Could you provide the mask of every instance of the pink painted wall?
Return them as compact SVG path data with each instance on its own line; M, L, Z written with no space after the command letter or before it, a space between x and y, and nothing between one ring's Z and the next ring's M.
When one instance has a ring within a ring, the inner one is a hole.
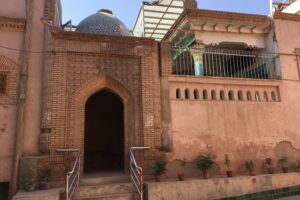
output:
M25 0L0 0L0 15L2 16L14 18L25 18Z
M22 48L23 38L23 32L2 31L1 31L0 29L0 42L1 46L17 49L21 49ZM19 63L20 61L20 53L17 51L10 50L2 48L0 48L0 55L4 56L14 61L14 62Z
M178 159L187 159L194 168L193 159L202 153L214 153L217 157L216 173L221 174L226 170L224 163L224 155L228 154L232 161L232 168L240 173L245 173L244 165L244 161L248 159L256 160L257 164L257 170L262 171L262 160L269 156L274 158L275 165L277 165L277 159L286 154L290 159L290 164L300 157L300 136L299 132L300 128L300 107L299 103L300 95L300 85L298 68L295 53L295 49L300 47L300 23L295 21L275 20L275 30L277 44L272 45L268 44L273 41L266 38L266 47L270 50L277 51L286 55L280 54L280 63L283 80L277 81L262 81L209 78L169 78L171 103L173 142L174 151L168 154L170 175L174 175L178 167ZM233 90L237 99L237 90L248 91L268 91L277 90L277 93L280 98L280 102L265 102L229 100L223 101L184 99L180 100L176 99L176 89L181 88L181 97L184 98L184 90L189 87L191 98L195 88L199 89L200 94L202 89L207 89L209 96L212 89L218 91L223 90L227 92Z
M16 131L17 105L6 105L0 104L0 167L0 182L10 181L11 175L11 170L13 166L14 146L15 137ZM18 1L14 0L10 1L0 0L0 10L1 16L12 17L24 17L23 1L19 0ZM23 41L23 32L17 32L0 30L0 42L1 46L17 49L21 49ZM20 54L18 51L14 51L3 48L0 48L0 55L5 57L13 61L18 64L20 63ZM15 79L10 81L16 81Z
M28 57L28 76L27 93L27 97L25 106L24 125L24 132L23 155L35 155L39 154L38 147L38 141L40 132L41 116L42 85L43 63L44 54L37 53L31 53ZM44 51L44 25L41 19L43 17L44 7L44 0L34 0L32 5L34 11L32 17L31 27L30 48L31 51Z
M278 144L283 141L289 141L295 149L300 149L300 126L299 122L300 118L300 107L299 103L300 95L300 85L298 82L286 81L258 81L236 80L210 79L174 78L170 78L170 89L171 103L172 121L173 143L174 151L168 154L168 158L171 163L169 168L172 168L172 163L179 159L186 159L191 163L199 154L211 153L217 156L217 163L218 173L223 173L225 169L224 160L224 155L228 154L231 158L234 170L244 173L244 163L246 159L250 159L257 160L257 166L258 170L262 170L262 164L261 160L269 156L277 158L283 155L275 153ZM276 91L278 88L277 95L281 97L281 102L251 101L241 101L237 100L237 91L241 90L246 98L245 91L251 91L253 100L254 98L253 92L259 91L261 98L263 91L268 91L269 101L271 91ZM216 90L218 100L209 100L183 99L176 99L175 94L177 88L181 88L181 94L184 99L184 89L189 88L192 99L193 97L193 91L196 87L200 91L206 88L210 97L210 90ZM235 101L229 101L227 96L228 90L233 90L235 94ZM219 100L219 90L224 90L227 100L223 101Z
M16 129L16 124L17 106L12 106L0 105L0 164L0 182L6 182L10 181L11 175L11 170L13 166L14 145L14 141Z
M283 79L294 80L299 80L299 73L297 67L297 62L294 55L295 54L295 50L296 48L300 48L300 40L299 36L300 32L300 22L295 21L279 20L275 20L275 29L279 52L288 55L280 55L280 60L282 72Z

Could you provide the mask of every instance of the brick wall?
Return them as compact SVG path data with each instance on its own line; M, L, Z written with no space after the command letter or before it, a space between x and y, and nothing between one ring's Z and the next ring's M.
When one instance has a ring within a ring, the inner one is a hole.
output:
M0 74L5 74L6 78L6 86L4 94L0 94L0 105L16 105L17 103L18 88L19 72L19 68L17 64L13 61L6 57L2 56L0 56Z
M161 154L156 149L161 148L161 121L160 88L158 52L158 44L153 40L132 38L128 37L113 37L90 34L78 33L55 32L52 39L53 51L47 63L47 73L46 77L47 83L47 91L44 103L49 106L44 106L44 111L43 124L47 126L46 128L51 129L50 150L49 163L52 169L60 174L64 170L62 165L65 161L64 157L55 150L59 148L80 148L84 156L84 115L85 103L89 97L98 91L104 88L108 88L121 97L124 104L125 124L125 155L127 159L130 146L148 146L152 149L139 157L144 159L144 167L149 168L154 159ZM128 160L125 163L125 169L128 170ZM55 179L61 179L61 176Z

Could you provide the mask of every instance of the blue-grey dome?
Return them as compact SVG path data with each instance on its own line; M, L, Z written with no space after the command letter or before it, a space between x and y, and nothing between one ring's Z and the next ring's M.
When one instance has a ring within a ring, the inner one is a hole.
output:
M122 36L131 36L130 32L124 24L119 19L114 16L110 10L102 9L97 12L97 13L87 17L79 23L77 28L76 31L81 32L95 33L107 35Z

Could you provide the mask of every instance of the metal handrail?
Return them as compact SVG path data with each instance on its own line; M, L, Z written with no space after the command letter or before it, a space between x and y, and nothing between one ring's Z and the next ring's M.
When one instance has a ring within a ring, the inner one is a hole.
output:
M139 166L135 158L134 150L146 150L151 148L149 147L131 147L130 150L130 177L139 194L140 198L140 200L143 200L143 194L144 190L143 185L143 171L142 167Z
M72 152L76 152L76 158L72 166L72 167L71 171L67 172L66 177L66 200L71 200L73 195L75 191L78 187L79 186L80 172L80 149L57 149L57 152L63 152L61 153Z

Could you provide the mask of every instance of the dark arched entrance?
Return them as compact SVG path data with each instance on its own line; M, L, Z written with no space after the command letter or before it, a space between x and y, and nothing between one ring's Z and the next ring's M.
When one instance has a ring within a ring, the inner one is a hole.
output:
M124 171L124 113L122 100L115 94L105 89L95 94L88 99L85 106L85 126L84 149L84 172L87 173L93 172L120 171Z

